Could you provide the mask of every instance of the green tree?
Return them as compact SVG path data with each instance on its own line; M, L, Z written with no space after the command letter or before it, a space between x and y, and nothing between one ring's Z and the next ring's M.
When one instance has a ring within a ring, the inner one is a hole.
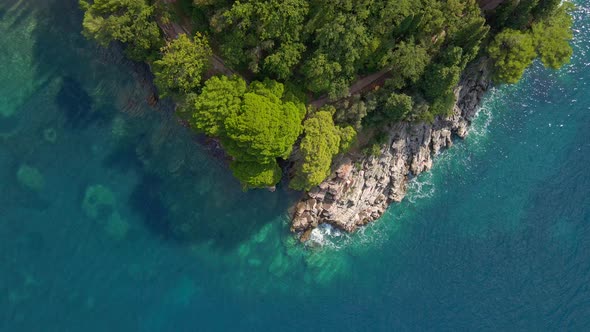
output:
M382 64L382 67L390 68L393 75L399 75L404 83L400 84L399 88L403 87L406 83L416 83L423 73L426 67L430 61L430 57L423 46L415 44L413 39L411 39L407 42L402 41L398 44L395 49L391 51L381 60Z
M552 15L532 25L532 32L534 44L541 60L545 67L554 69L558 69L569 61L573 52L569 42L574 37L571 29L572 19L569 13L572 7L568 2L560 7L554 10Z
M264 164L256 162L247 162L235 161L230 164L230 167L235 177L241 181L245 189L252 188L272 187L279 182L282 176L282 172L276 161L272 161Z
M246 92L247 88L246 82L238 76L234 76L230 78L223 76L214 76L206 81L201 94L194 98L188 100L193 103L193 109L188 105L188 112L192 112L192 119L188 121L196 129L210 136L217 137L222 137L226 135L225 125L225 121L228 117L232 117L239 113L243 102L243 97Z
M191 125L198 130L219 138L226 152L233 158L232 169L235 175L247 189L275 185L280 179L280 170L277 163L277 158L286 158L290 155L294 143L303 130L301 124L306 112L303 104L284 100L284 84L269 80L262 82L252 82L248 88L243 79L235 76L231 78L223 76L210 78L205 84L200 95L191 99L194 104Z
M304 0L246 0L244 1L236 1L228 10L223 13L224 23L222 27L222 49L226 58L234 65L247 65L252 72L257 73L263 69L268 74L283 80L291 76L292 67L299 63L302 53L306 48L301 41L304 21L308 12L308 3Z
M488 48L488 52L491 58L494 62L495 76L496 80L503 83L516 83L521 77L525 70L532 62L535 58L536 54L532 36L527 33L510 29L506 29L497 35Z
M308 50L315 49L311 54L311 58L305 61L303 68L304 80L311 91L318 93L327 93L331 99L337 99L348 95L348 86L378 47L379 42L369 29L369 20L375 2L370 0L335 0L333 1L311 1L310 17L306 29L310 39Z
M160 31L154 19L154 7L149 5L146 0L95 0L91 2L84 0L80 0L80 6L84 10L83 27L83 33L86 37L96 39L101 45L106 46L113 41L118 41L127 44L127 52L130 57L136 60L144 60L150 58L151 54L161 45Z
M340 137L339 153L343 153L348 151L356 141L357 133L355 129L351 126L344 126L346 127L337 126L338 130L338 133Z
M432 102L438 98L445 95L452 94L453 90L458 84L462 70L456 65L447 66L443 64L437 63L430 66L421 85L424 97L429 101Z
M315 93L320 93L329 91L334 82L340 75L342 68L338 62L330 61L327 55L317 52L310 60L305 63L303 71L306 78L305 82L309 90Z
M539 0L538 4L533 11L533 15L538 19L543 19L548 17L552 14L561 6L562 0ZM567 5L567 3L563 4Z
M397 93L396 92L390 94L385 103L384 107L385 115L390 119L394 121L399 121L407 119L411 113L413 108L413 101L411 97L405 94Z
M300 152L303 160L296 166L296 174L290 183L290 187L297 190L309 190L313 187L321 183L330 173L331 166L333 157L341 151L348 149L356 137L356 133L352 127L341 128L334 125L332 115L335 110L332 108L327 108L318 111L310 116L304 123L304 136L301 141L300 146Z
M178 38L169 43L162 49L163 55L162 59L154 61L154 73L155 77L154 82L160 92L161 96L165 96L178 93L185 94L193 91L201 85L201 80L203 72L208 68L212 52L207 39L198 32L192 40L184 34L179 35Z
M249 160L264 163L281 158L286 158L291 154L293 144L302 131L301 122L305 114L305 108L302 104L296 105L295 103L281 101L284 91L283 84L268 80L264 82L253 82L243 97L243 101L240 110L237 114L231 114L224 120L227 138L223 142L227 152L240 160Z

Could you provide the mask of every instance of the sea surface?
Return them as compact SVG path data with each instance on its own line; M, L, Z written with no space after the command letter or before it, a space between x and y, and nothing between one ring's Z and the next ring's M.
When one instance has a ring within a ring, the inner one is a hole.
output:
M243 192L215 151L178 122L164 101L158 109L148 106L149 87L141 66L126 61L116 49L105 50L80 36L81 15L75 0L0 0L0 331L408 331L590 331L590 2L578 0L575 15L575 53L571 64L554 73L535 63L518 85L494 88L488 95L467 139L439 155L432 171L413 180L406 200L391 207L382 219L350 236L326 227L313 235L323 245L311 248L298 244L289 231L287 209L298 197L282 187L275 193L264 191Z

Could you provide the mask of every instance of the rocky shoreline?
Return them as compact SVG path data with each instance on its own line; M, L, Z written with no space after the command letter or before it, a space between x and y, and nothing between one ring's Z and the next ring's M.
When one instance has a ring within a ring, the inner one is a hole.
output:
M302 242L309 238L310 232L319 225L326 223L348 232L353 232L359 227L379 219L392 202L400 202L405 196L408 182L410 178L431 169L433 162L433 157L443 149L452 146L454 134L462 139L467 135L469 127L479 108L482 97L491 84L487 59L482 59L467 68L455 91L457 99L452 116L445 118L436 118L434 123L397 123L389 128L387 142L383 147L379 156L351 153L337 157L334 161L333 172L323 183L304 194L300 200L290 209L291 223L291 230L300 234ZM163 103L157 99L149 66L128 61L118 49L113 52L121 57L119 61L126 61L133 67L138 79L146 88L148 104L161 111L172 112L175 107L174 103ZM212 146L199 140L201 144L216 152L217 157L224 154L218 145Z
M490 86L488 61L482 58L467 69L461 79L455 91L457 99L452 116L444 118L436 118L434 123L397 123L389 128L387 142L383 147L379 156L356 154L347 154L334 161L333 173L321 184L306 193L292 209L292 231L300 233L303 242L307 239L312 229L323 223L330 224L345 231L352 232L358 228L381 217L391 203L401 201L405 196L408 182L410 178L431 169L434 157L443 149L453 146L453 135L463 138L467 135L468 129L480 106L481 99Z

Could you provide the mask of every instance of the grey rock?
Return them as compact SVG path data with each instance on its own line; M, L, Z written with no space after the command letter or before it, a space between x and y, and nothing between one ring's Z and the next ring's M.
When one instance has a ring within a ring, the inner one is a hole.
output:
M381 153L378 157L359 154L350 154L340 157L334 161L333 173L321 184L305 194L292 210L292 231L303 233L320 224L327 223L351 233L359 227L379 218L392 202L400 202L406 193L408 179L432 168L434 156L442 150L451 147L453 134L463 138L467 135L469 127L479 108L482 97L490 86L489 72L486 59L482 59L467 69L455 91L457 99L451 116L444 118L437 117L433 123L397 123L389 127L387 144L383 145Z

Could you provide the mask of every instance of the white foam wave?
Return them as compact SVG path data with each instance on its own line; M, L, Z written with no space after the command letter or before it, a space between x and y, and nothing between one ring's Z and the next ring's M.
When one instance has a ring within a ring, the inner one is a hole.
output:
M423 174L419 177L411 180L408 185L408 194L406 197L409 202L414 203L418 200L432 197L436 191L436 187L432 180L433 177L431 172Z
M309 240L307 242L307 246L320 247L327 247L336 249L340 247L338 243L345 235L345 233L329 224L321 224L315 228L311 231Z
M500 96L497 89L493 88L488 92L488 96L487 100L483 103L478 112L476 117L472 123L469 132L468 136L470 140L478 141L479 140L487 135L489 131L489 127L493 120L493 111L492 113L493 106Z

